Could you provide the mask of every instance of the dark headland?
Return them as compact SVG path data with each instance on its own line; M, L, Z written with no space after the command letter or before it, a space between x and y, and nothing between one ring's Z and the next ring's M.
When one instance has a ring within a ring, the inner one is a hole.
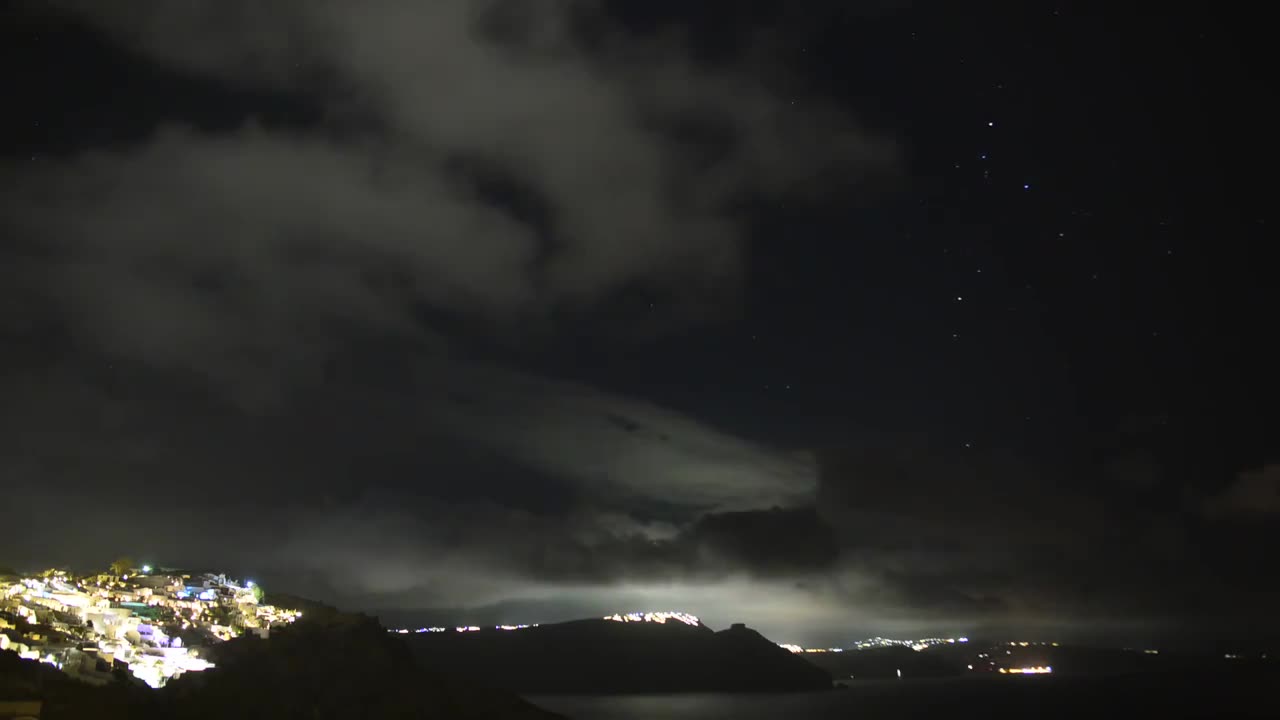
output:
M702 624L613 622L600 619L591 619L506 631L488 628L472 632L420 633L407 638L419 662L428 669L474 682L482 682L523 693L590 694L696 692L780 692L831 689L831 675L741 624L716 632Z
M541 710L511 693L475 686L420 669L407 645L368 616L335 614L323 617L304 619L265 640L247 636L211 647L215 667L204 672L188 673L159 689L148 688L120 671L113 682L99 686L86 684L49 665L21 659L12 651L0 651L0 709L38 703L40 720L133 720L150 717L177 720L280 719L401 718L476 720L554 720L562 716Z

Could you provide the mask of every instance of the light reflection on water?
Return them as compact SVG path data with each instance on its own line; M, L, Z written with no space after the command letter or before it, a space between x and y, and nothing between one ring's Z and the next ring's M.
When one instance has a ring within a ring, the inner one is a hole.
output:
M609 696L529 696L533 703L575 720L828 720L854 718L861 720L899 720L918 717L975 718L1085 718L1095 715L1123 718L1163 717L1167 718L1276 717L1273 690L1280 675L1269 673L1262 675L1151 674L1104 677L1062 677L1043 675L943 679L850 681L849 689L815 693L775 694L692 694Z
M777 694L730 694L708 693L608 696L530 696L529 700L542 707L565 715L573 720L700 720L704 719L771 720L786 718L801 720L851 717L851 712L866 720L893 716L902 709L898 703L906 689L902 681L875 680L852 683L849 690ZM932 695L955 684L954 680L913 682L913 694Z
M565 715L573 720L700 720L704 718L731 718L743 720L786 718L807 718L846 717L850 709L839 692L816 694L758 695L688 694L603 697L587 696L530 697L531 701L542 707Z

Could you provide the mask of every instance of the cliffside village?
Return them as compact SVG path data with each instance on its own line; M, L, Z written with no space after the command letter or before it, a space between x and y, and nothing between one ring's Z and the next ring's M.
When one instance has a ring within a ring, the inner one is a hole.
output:
M278 608L261 602L261 590L250 581L242 585L222 575L156 571L147 567L79 577L55 569L27 577L0 575L0 650L15 651L23 659L48 663L81 680L96 684L110 683L120 670L157 689L184 672L201 671L213 666L204 656L208 646L251 632L265 638L274 626L295 622L301 611Z

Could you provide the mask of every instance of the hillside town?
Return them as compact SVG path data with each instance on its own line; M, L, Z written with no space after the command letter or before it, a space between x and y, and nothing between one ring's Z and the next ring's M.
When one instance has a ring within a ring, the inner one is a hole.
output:
M907 647L918 652L936 646L960 643L968 643L968 637L950 638L932 637L914 640L902 640L878 637L856 641L850 649L859 650L864 650L876 648ZM845 648L806 648L799 645L788 643L777 643L782 647L794 653L837 653L844 652ZM1025 641L1022 646L1026 647Z
M659 611L657 612L632 612L624 614L619 613L603 616L602 620L625 623L645 623L664 624L670 621L677 622L696 627L702 624L697 616L687 613L675 611ZM447 632L450 628L437 626L414 628L391 628L387 631L400 634L419 633L438 633ZM537 622L532 624L505 624L493 626L495 630L511 631L540 626ZM460 625L453 629L459 633L482 631L482 626L472 625Z
M302 613L263 603L262 589L249 580L242 584L220 574L159 570L114 562L112 571L80 577L61 570L50 570L34 575L0 575L0 650L14 651L23 659L47 663L82 681L105 685L124 672L155 689L186 672L197 672L213 667L205 653L209 646L249 633L266 638L274 627L294 622Z

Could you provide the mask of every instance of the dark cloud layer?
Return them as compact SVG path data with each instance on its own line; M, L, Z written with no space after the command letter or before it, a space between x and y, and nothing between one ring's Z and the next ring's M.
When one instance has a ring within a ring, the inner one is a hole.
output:
M1251 517L1257 519L1280 512L1280 466L1274 465L1267 466L1241 473L1237 479L1220 493L1205 499L1202 506L1205 514L1211 517L1234 516Z
M811 97L797 105L748 59L702 63L678 33L625 33L596 2L364 1L357 12L338 0L101 3L61 0L49 4L152 64L225 90L285 98L315 110L280 123L253 117L218 130L158 119L143 141L106 141L38 164L3 168L0 340L14 350L0 369L0 472L12 511L2 564L103 563L120 550L161 562L223 566L352 606L530 621L646 606L685 607L721 624L740 619L795 640L850 633L1105 623L1147 627L1179 613L1222 614L1223 604L1204 583L1226 552L1232 583L1258 569L1256 516L1276 513L1274 468L1246 476L1217 496L1155 502L1184 494L1144 459L1047 471L1003 450L958 453L894 436L827 453L772 447L643 400L528 369L541 339L581 330L641 338L697 326L734 312L746 277L746 228L757 204L804 201L833 188L855 200L859 181L893 171L895 143L862 129L848 113ZM642 322L619 321L602 309L631 297L656 308ZM1274 581L1257 580L1259 604L1276 597ZM75 529L51 533L51 512Z
M1170 473L1141 456L1063 463L1055 468L1024 461L1009 449L942 449L916 438L880 436L869 442L823 454L819 502L824 518L841 532L842 564L881 581L879 590L895 596L900 609L913 616L966 617L978 627L1035 627L1054 624L1076 634L1117 630L1153 637L1195 633L1210 628L1271 632L1252 621L1280 596L1280 585L1263 569L1268 563L1267 525L1256 522L1266 492L1260 492L1262 473L1246 473L1222 494L1196 497ZM1225 516L1225 507L1243 515Z
M344 322L412 333L414 302L456 313L506 332L566 306L589 305L620 289L637 288L663 296L671 319L703 316L731 303L743 261L734 207L756 193L804 189L808 180L836 170L859 173L885 164L886 144L821 106L797 111L747 74L696 67L679 44L667 40L590 55L575 42L568 3L550 3L516 14L528 42L502 45L482 28L499 3L452 0L418 7L395 2L371 3L355 14L336 3L140 3L126 11L93 3L65 3L140 53L237 87L316 94L336 118L352 112L369 119L337 137L324 124L302 132L253 126L217 135L164 126L144 145L82 155L23 180L8 213L24 236L41 238L60 255L51 279L84 327L111 347L182 367L220 369L284 350L316 351L328 323ZM717 156L693 162L670 124L694 120L724 142ZM330 79L318 87L307 81L313 72Z
M54 3L149 61L238 90L287 95L321 109L319 122L244 124L215 131L162 122L142 142L108 143L7 173L3 221L17 244L7 251L5 281L18 300L6 309L4 330L31 352L5 368L5 470L26 507L50 504L101 518L103 543L163 561L233 563L367 605L373 597L428 606L489 603L555 588L769 576L828 564L835 551L783 509L812 504L817 483L812 459L746 441L649 403L518 369L519 345L631 292L663 306L646 335L732 312L743 266L744 204L760 197L805 196L831 177L860 178L890 167L892 147L828 107L795 108L743 67L699 65L679 39L659 34L640 40L620 34L591 3L522 4L456 1L436 3L375 2L354 13L340 3L139 3L126 9L76 2ZM26 540L9 546L17 561L101 561L77 535L53 540L24 525ZM457 329L506 350L498 362L460 338ZM759 540L792 527L800 533L794 547Z

